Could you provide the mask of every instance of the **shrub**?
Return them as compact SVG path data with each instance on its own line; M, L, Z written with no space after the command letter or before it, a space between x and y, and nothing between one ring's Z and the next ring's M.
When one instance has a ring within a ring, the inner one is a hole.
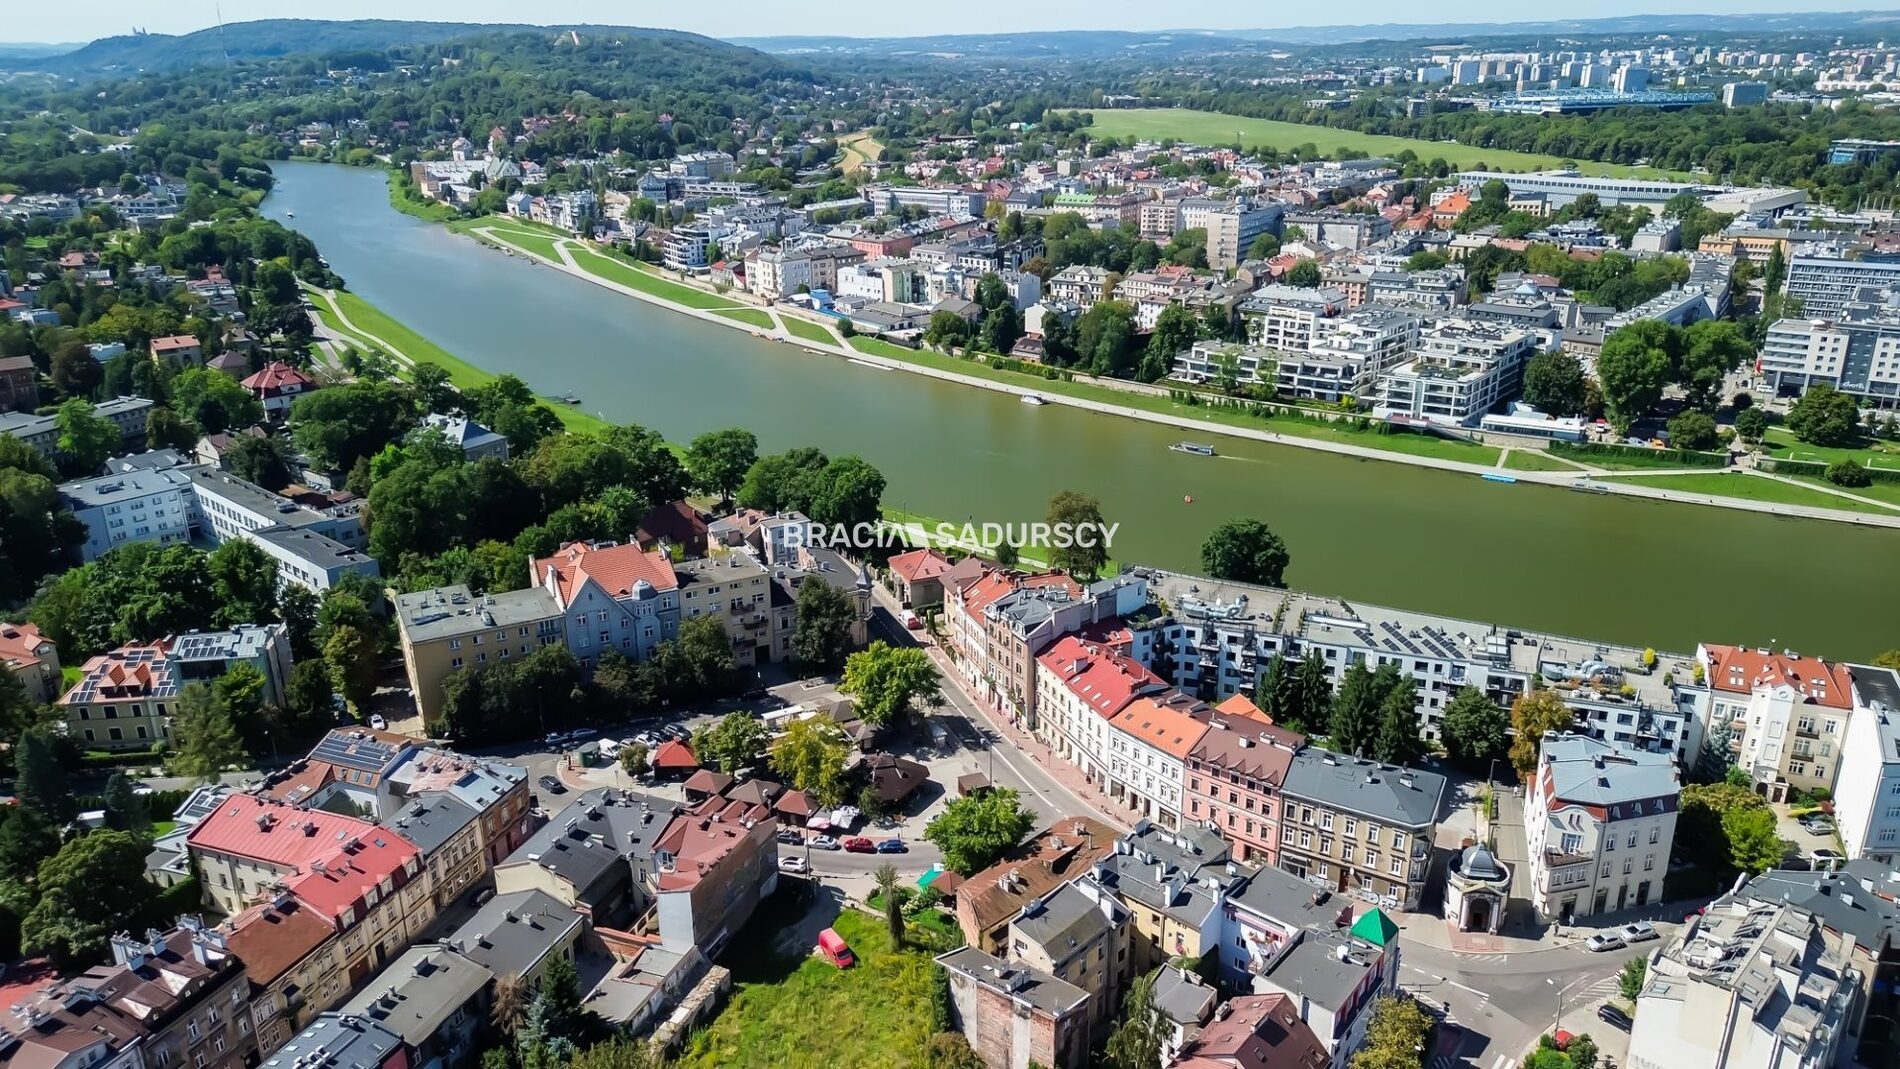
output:
M1872 479L1864 468L1853 460L1844 460L1828 466L1825 473L1827 481L1843 487L1865 487L1871 485Z

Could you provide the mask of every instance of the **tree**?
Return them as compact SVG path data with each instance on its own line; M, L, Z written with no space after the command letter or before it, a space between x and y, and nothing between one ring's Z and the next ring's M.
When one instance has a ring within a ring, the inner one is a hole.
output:
M101 830L68 842L51 858L41 864L37 877L40 900L22 921L22 943L30 950L47 952L64 967L104 958L112 932L146 917L158 889L145 878L145 858L150 846L141 836L114 830Z
M1853 445L1861 435L1858 407L1852 396L1842 392L1830 385L1822 383L1810 386L1792 405L1785 419L1786 426L1800 440L1810 444L1835 447Z
M726 713L716 724L695 732L692 742L692 751L702 764L717 767L727 773L756 767L766 751L767 732L762 722L747 712Z
M1570 417L1584 414L1586 400L1583 369L1575 357L1560 350L1539 353L1526 363L1524 373L1523 400L1541 411L1556 417Z
M1263 522L1256 519L1234 519L1221 524L1206 539L1201 549L1202 569L1213 578L1272 587L1281 587L1290 558L1284 542Z
M525 980L517 973L507 973L496 977L493 999L490 1009L490 1023L497 1033L512 1035L519 1031L524 1021L530 996L530 990Z
M1878 666L1896 670L1900 670L1900 649L1890 649L1876 656L1872 663Z
M1705 412L1695 409L1688 409L1667 420L1667 427L1671 448L1703 451L1715 448L1719 443L1715 420Z
M1777 823L1773 812L1765 807L1752 807L1744 809L1733 809L1722 815L1721 826L1728 843L1730 859L1735 868L1750 874L1758 874L1778 865L1787 854L1788 844L1777 836Z
M854 612L851 602L839 589L824 581L807 581L799 585L795 609L795 627L791 647L794 659L801 664L828 671L834 671L843 665L851 647L851 628Z
M987 1069L988 1062L972 1048L968 1039L960 1032L944 1030L931 1034L926 1051L925 1069ZM1031 1061L1029 1066L1036 1067L1037 1063Z
M274 492L282 491L293 479L287 453L279 439L243 435L223 456L223 464L232 474Z
M143 798L135 792L131 782L122 771L115 771L107 782L103 797L103 823L106 828L143 835L149 834L151 823Z
M699 488L716 493L722 502L728 500L757 459L757 437L749 431L737 428L707 432L694 439L688 449L686 459L687 468Z
M58 762L49 739L43 730L29 730L22 733L15 754L15 792L21 807L35 811L55 826L62 825L74 817L76 806L64 772Z
M1382 696L1371 671L1367 669L1363 661L1355 661L1345 671L1338 692L1333 698L1328 727L1329 743L1334 750L1355 756L1363 757L1369 755L1378 725L1378 711Z
M1177 355L1191 349L1200 336L1200 323L1192 312L1183 305L1169 304L1159 315L1145 351L1137 376L1142 382L1155 382L1167 376Z
M1092 374L1125 377L1132 369L1132 346L1136 333L1134 308L1123 301L1103 300L1095 303L1075 322L1075 363Z
M1294 730L1320 730L1328 724L1333 697L1333 689L1329 672L1322 658L1314 651L1300 661L1296 676L1296 691L1298 695L1298 717L1286 722L1291 728L1296 721L1300 726Z
M1413 998L1400 996L1381 997L1375 1004L1364 1044L1351 1058L1350 1069L1422 1069L1430 1048L1427 1042L1434 1024L1433 1020Z
M1597 361L1597 378L1602 391L1607 417L1619 434L1627 434L1631 426L1656 404L1674 369L1680 332L1669 324L1656 320L1640 320L1610 334L1605 340Z
M1051 565L1082 579L1091 580L1097 578L1107 562L1106 525L1097 499L1072 490L1062 490L1051 499L1046 518L1053 532L1066 532L1068 536L1055 535L1049 552Z
M57 446L61 455L63 470L75 476L89 475L97 472L114 450L120 448L123 438L115 423L97 415L94 407L89 401L75 397L62 402L55 413L55 425L58 431Z
M1750 407L1737 413L1734 420L1734 427L1737 434L1744 442L1757 443L1763 439L1769 424L1767 415L1762 409Z
M1828 466L1825 471L1825 477L1830 483L1847 488L1857 488L1870 486L1873 478L1862 466L1852 459L1844 459Z
M567 1069L665 1069L669 1063L663 1054L646 1038L625 1038L617 1036L604 1042L596 1043L581 1050L569 1061Z
M1263 232L1255 238L1248 248L1246 258L1252 260L1262 260L1269 259L1278 253L1280 248L1280 240L1269 232Z
M851 654L846 662L843 679L839 686L840 692L853 696L859 716L869 725L884 725L902 715L916 699L935 701L941 698L941 679L925 652L918 647L895 647L877 639L865 650Z
M961 875L968 876L994 863L1019 844L1033 827L1034 817L1021 803L1018 793L1011 788L997 787L987 792L953 799L925 827L924 838L943 851L946 866Z
M1690 325L1683 333L1683 343L1675 374L1677 382L1683 387L1692 406L1705 410L1713 410L1728 375L1754 357L1755 349L1732 320L1704 320Z
M330 630L322 649L324 661L329 668L333 688L344 697L350 708L360 716L365 716L376 686L377 666L376 640L371 633L356 626L345 624Z
M98 388L104 377L104 370L84 344L75 342L61 347L54 353L49 363L50 377L55 389L65 397L88 398Z
M1294 664L1288 659L1283 651L1276 650L1263 671L1256 685L1254 699L1257 706L1278 724L1302 732L1305 728L1292 726L1302 714Z
M59 851L61 840L58 826L35 809L20 806L0 826L0 904L13 914L23 916L32 906L37 897L37 875L40 865Z
M205 560L217 602L217 619L222 625L262 624L277 619L278 563L249 539L231 539L218 546Z
M171 449L183 452L191 450L199 438L198 429L167 407L153 407L148 415L145 430L147 448L152 449Z
M843 801L845 767L852 754L852 748L840 729L827 719L795 720L786 727L784 735L771 745L770 764L781 780L808 794L822 806L833 807Z
M1384 681L1378 712L1378 724L1372 747L1372 754L1379 761L1390 764L1409 764L1421 754L1423 749L1417 712L1417 689L1413 678L1398 671L1396 667L1388 664L1380 666L1382 671L1390 669L1389 677Z
M971 333L971 323L954 312L945 309L932 312L922 338L926 344L948 350L967 343Z
M1772 246L1763 274L1763 292L1765 297L1774 295L1779 291L1786 276L1786 261L1779 241Z
M210 685L200 682L189 684L180 692L172 717L171 736L174 751L168 762L173 774L208 783L214 782L224 770L244 762L246 755L233 712L223 697Z
M1160 973L1157 969L1138 978L1130 985L1123 1004L1121 1016L1106 1044L1104 1062L1112 1069L1153 1069L1161 1064L1174 1029L1174 1023L1155 1001L1155 985Z
M1618 992L1624 1000L1634 1003L1639 997L1646 980L1648 959L1644 957L1637 957L1626 962L1618 975Z
M172 379L169 406L207 434L217 434L253 426L264 419L262 403L245 387L228 375L213 369L193 367L182 371Z
M1555 692L1540 688L1518 698L1512 706L1512 722L1515 733L1509 752L1512 765L1523 782L1530 782L1538 764L1542 737L1549 732L1569 732L1576 725L1576 715Z
M894 866L888 862L883 862L875 871L874 878L877 892L881 897L885 917L893 948L900 949L904 946L904 928L899 890L899 879Z
M390 443L402 440L415 425L415 415L405 388L387 382L357 381L315 391L298 398L292 407L291 421L297 446L319 466L333 472L349 472L359 460L375 455Z
M1285 279L1287 285L1303 288L1316 288L1322 283L1322 274L1316 261L1311 259L1302 259L1287 272Z
M1505 749L1510 721L1504 710L1481 691L1471 686L1466 686L1457 693L1446 707L1443 719L1443 738L1448 752L1453 759L1473 769Z

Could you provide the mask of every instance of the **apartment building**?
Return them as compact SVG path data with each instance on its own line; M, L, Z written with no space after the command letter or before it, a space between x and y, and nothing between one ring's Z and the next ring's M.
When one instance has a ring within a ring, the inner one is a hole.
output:
M1053 752L1079 770L1098 789L1106 790L1114 733L1111 722L1138 697L1167 694L1170 688L1137 660L1071 634L1060 639L1037 658L1036 687L1039 695L1036 734Z
M1293 1000L1293 1006L1325 1052L1324 1069L1346 1069L1365 1040L1378 997L1399 992L1398 925L1378 909L1372 909L1348 925L1336 923L1330 927L1310 926L1251 976L1254 994L1277 994Z
M13 623L0 621L0 670L6 671L23 685L28 700L37 703L51 702L58 696L63 677L56 645L42 634L36 625L29 623Z
M282 623L243 624L228 630L212 632L189 632L168 641L170 658L183 686L193 682L210 682L223 676L238 664L246 665L256 670L264 679L263 701L268 704L282 706L292 666L288 626Z
M1188 1039L1168 1065L1168 1069L1268 1069L1281 1066L1317 1066L1329 1064L1328 1052L1309 1026L1301 1019L1295 999L1284 994L1236 996L1223 1004L1220 1015Z
M424 945L409 949L376 978L375 984L359 993L341 1008L339 1015L369 1021L399 1034L410 1057L410 1065L424 1069L464 1069L478 1061L480 1040L489 1022L487 1010L490 989L496 978L489 969L441 945Z
M1206 731L1211 708L1181 692L1171 691L1136 697L1109 721L1109 754L1105 770L1109 796L1134 811L1141 820L1151 820L1165 828L1180 827L1184 803L1185 762Z
M110 550L133 542L182 543L191 541L196 523L196 498L191 481L178 469L139 469L67 482L58 487L63 502L85 529L86 537L80 548L82 560L92 561Z
M1360 250L1377 243L1392 233L1392 222L1381 215L1366 213L1351 213L1334 210L1312 212L1297 212L1285 214L1285 226L1299 226L1309 239L1352 250Z
M31 412L39 406L39 396L37 381L37 370L31 356L0 357L0 412Z
M38 415L24 411L0 411L0 432L12 436L48 456L57 455L59 433L55 415ZM127 444L144 441L146 424L153 402L143 397L120 397L100 402L94 408L94 414L111 422L120 429L123 441Z
M662 947L676 954L697 949L709 957L716 957L747 921L760 903L776 889L779 872L775 821L724 819L729 801L716 796L670 821L653 847L655 914Z
M1416 314L1383 307L1360 307L1314 322L1312 339L1304 353L1282 353L1277 360L1275 386L1282 395L1336 403L1348 397L1370 397L1382 373L1398 365L1417 344L1420 321Z
M1146 582L1138 576L1119 576L1083 586L1061 572L1032 575L994 568L950 594L945 603L945 618L952 639L951 652L970 686L984 700L1035 731L1037 720L1036 656L1063 635L1136 612L1147 604Z
M1465 273L1461 267L1449 267L1434 270L1412 271L1373 271L1367 281L1367 303L1392 308L1412 308L1430 312L1450 312L1464 303L1466 287Z
M144 645L129 645L89 660L81 667L79 680L55 703L66 721L68 735L88 749L109 751L150 750L167 743L170 719L183 684L165 641Z
M376 826L364 820L319 809L306 810L244 793L228 796L193 828L187 840L191 857L208 901L222 913L235 914L254 902L272 896L281 883L311 869L312 864L332 855L338 843L373 833Z
M1118 1014L1123 992L1135 974L1131 951L1133 929L1131 913L1092 876L1083 875L1025 903L1008 925L1007 945L1009 959L1073 985L1088 994L1087 1016L1091 1042L1105 1038Z
M393 815L378 826L412 844L419 853L422 880L429 897L428 911L434 915L451 904L488 870L480 840L478 811L446 791L429 791L412 797Z
M756 295L778 300L808 290L831 290L837 288L840 269L864 262L864 253L848 244L827 241L819 242L803 239L774 247L761 247L750 252L746 259L747 288Z
M304 1059L304 1069L312 1069L308 1058L318 1058L318 1069L325 1069L333 1063L338 1066L348 1065L353 1069L410 1069L410 1052L400 1034L369 1018L352 1014L324 1013L296 1035L296 1042L284 1046L261 1063L267 1069L298 1069L298 1059Z
M1802 315L1813 318L1830 319L1840 316L1847 306L1859 299L1858 294L1863 287L1885 290L1900 286L1900 261L1866 259L1854 260L1832 255L1817 254L1811 249L1798 248L1789 260L1784 293L1801 301Z
M1050 974L965 946L935 958L948 976L953 1026L962 1032L990 1069L1028 1069L1037 1065L1055 1069L1083 1069L1087 1064L1090 1044L1089 993Z
M1338 315L1349 306L1344 290L1325 287L1311 289L1275 284L1262 287L1243 300L1238 308L1249 345L1287 352L1303 352L1309 349L1316 334L1317 321Z
M243 379L242 384L261 404L267 418L280 419L287 417L291 408L297 399L316 388L314 380L299 370L281 361L272 361L260 370Z
M1900 674L1889 668L1866 665L1847 665L1854 705L1848 720L1833 797L1835 822L1849 858L1864 858L1891 866L1900 855Z
M1209 266L1217 270L1237 267L1246 256L1255 239L1263 234L1279 234L1285 213L1285 205L1275 202L1223 201L1188 197L1180 202L1179 229L1203 229L1206 234L1206 249Z
M1853 396L1863 407L1892 409L1900 402L1900 309L1889 304L1855 300L1844 305L1834 319L1781 319L1772 323L1759 355L1758 372L1779 395L1798 395L1815 384L1826 384Z
M442 712L443 684L450 674L526 656L544 646L566 643L565 612L556 594L542 586L476 597L464 583L398 595L394 605L406 673L418 711L425 723L435 723Z
M203 348L197 337L190 335L175 335L152 338L149 345L149 352L153 362L170 362L185 367L202 366L204 362Z
M680 622L711 614L721 619L731 640L736 663L742 668L772 662L777 645L771 608L773 584L771 573L755 558L744 552L724 550L709 556L672 565L678 588Z
M1202 826L1168 830L1143 820L1116 841L1115 851L1097 864L1091 877L1126 909L1130 918L1133 975L1141 975L1182 957L1197 960L1221 950L1225 904L1230 894L1245 883L1248 873L1232 863L1227 845L1216 831Z
M1089 265L1074 265L1057 273L1049 279L1048 292L1054 300L1071 302L1085 311L1096 303L1109 297L1109 272L1102 268Z
M1473 426L1487 413L1518 393L1525 362L1537 351L1533 335L1494 324L1461 320L1440 320L1422 329L1411 359L1380 376L1376 413L1383 418L1399 421L1423 421L1448 426Z
M1309 748L1293 755L1282 791L1280 866L1316 884L1392 908L1416 911L1431 869L1431 853L1448 783L1440 775Z
M253 906L233 916L221 926L229 952L242 963L250 984L249 1013L260 1050L269 1051L279 1048L320 1013L338 1004L349 992L338 934L329 919L289 895L278 895L273 901Z
M575 542L564 544L554 556L532 561L530 582L553 595L564 620L568 648L583 665L591 667L602 653L611 648L632 660L645 660L660 642L677 636L680 616L679 581L667 556L659 551L642 551L635 543Z
M360 986L419 938L438 913L417 846L389 829L372 826L368 831L326 844L327 850L307 862L302 871L281 881L282 888L329 921L338 932L344 972L352 989Z
M1761 648L1702 644L1695 654L1710 696L1709 721L1711 733L1724 728L1738 766L1748 773L1757 791L1773 801L1784 801L1792 791L1832 790L1840 768L1842 746L1853 705L1851 680L1846 666L1788 652L1777 653Z
M652 908L654 897L654 848L674 817L683 811L676 802L626 791L598 787L581 795L560 818L541 827L495 868L496 887L501 894L538 889L583 914L599 926L630 929Z
M1294 754L1305 745L1305 737L1274 725L1243 696L1237 694L1213 710L1204 733L1189 752L1185 765L1186 820L1192 824L1213 826L1226 841L1234 857L1253 864L1276 864L1279 858L1282 793Z
M423 420L423 426L440 434L451 444L460 449L465 460L472 464L490 458L506 461L511 453L506 437L465 417L441 414L431 414Z
M1524 806L1533 906L1541 917L1567 925L1582 917L1644 906L1660 899L1671 856L1681 786L1676 766L1670 755L1631 750L1581 735L1552 733L1541 740L1538 766Z
M1118 835L1114 828L1084 816L1060 820L1033 833L1027 841L997 863L969 877L957 891L955 911L965 942L987 954L1010 955L1009 925L1026 905L1062 885L1092 871L1094 866L1114 851Z
M1298 354L1291 354L1256 346L1243 346L1217 339L1206 339L1195 342L1191 347L1176 354L1171 365L1170 378L1197 384L1222 382L1230 377L1237 385L1256 385L1274 381L1285 361L1301 359Z

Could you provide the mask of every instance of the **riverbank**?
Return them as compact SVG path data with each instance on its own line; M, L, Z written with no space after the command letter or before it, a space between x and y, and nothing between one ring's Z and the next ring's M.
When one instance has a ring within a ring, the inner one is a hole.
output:
M947 382L1022 396L1034 394L1048 401L1090 412L1146 421L1201 435L1225 436L1364 459L1392 462L1481 477L1498 475L1501 450L1488 446L1469 446L1481 451L1473 461L1438 454L1460 443L1418 435L1378 435L1378 446L1337 439L1355 433L1327 424L1275 417L1288 426L1285 432L1244 425L1261 418L1238 409L1188 405L1150 395L1120 394L1105 387L1034 376L898 346L867 337L825 342L784 326L789 320L830 328L811 316L672 280L657 271L617 259L571 237L556 238L544 230L530 230L508 219L470 221L452 228L508 255L521 256L621 294L708 322L875 366L911 372ZM1760 496L1726 496L1700 484L1690 490L1622 481L1584 470L1542 470L1512 466L1509 481L1607 493L1800 518L1900 529L1900 512L1882 513ZM766 328L719 313L754 310L774 323ZM1166 408L1204 410L1190 416ZM1309 436L1314 430L1333 437Z

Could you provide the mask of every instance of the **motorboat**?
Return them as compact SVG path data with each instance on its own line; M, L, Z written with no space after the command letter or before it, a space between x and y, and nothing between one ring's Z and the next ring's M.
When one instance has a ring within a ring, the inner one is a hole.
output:
M1189 441L1183 441L1172 444L1169 448L1173 451L1200 456L1215 456L1216 452L1213 446Z
M1020 399L1021 403L1030 406L1042 406L1048 404L1047 400L1038 394L1031 393L1022 395Z

